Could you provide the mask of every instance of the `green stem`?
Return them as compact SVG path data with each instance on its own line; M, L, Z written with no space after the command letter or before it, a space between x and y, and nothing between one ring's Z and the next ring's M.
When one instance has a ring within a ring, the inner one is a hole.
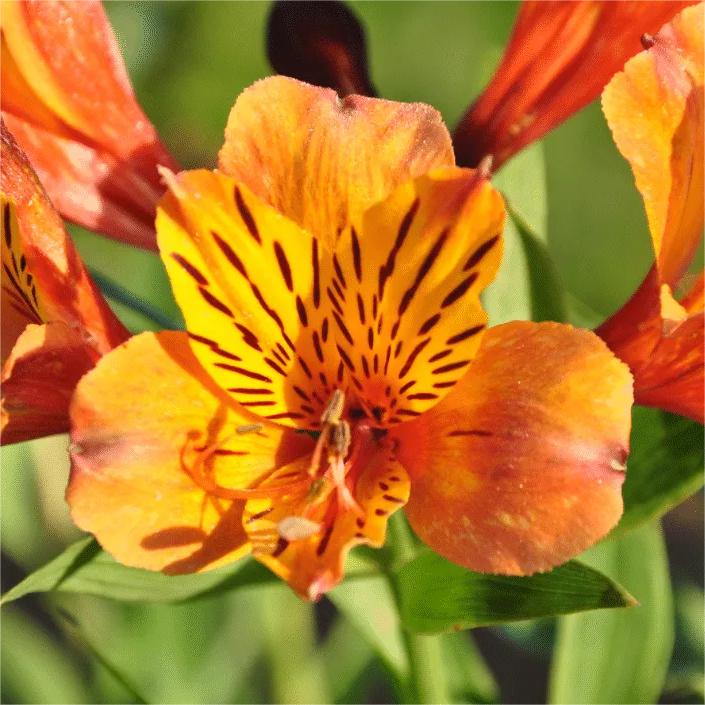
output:
M442 654L440 638L436 636L415 634L404 628L403 633L409 660L411 682L416 696L414 702L426 704L450 703L445 674L445 667Z
M407 629L401 624L401 630L406 648L409 666L409 702L425 704L430 703L450 703L440 638L436 636L418 634ZM400 608L400 594L393 567L414 558L417 543L403 515L399 512L389 523L389 539L387 544L391 553L389 561L385 561L383 571L389 582L396 601L398 612Z
M97 271L91 268L90 271L91 276L105 296L131 309L157 325L161 328L171 330L178 330L180 327L178 323L155 307L141 299L126 288L118 284Z
M280 588L269 590L262 603L263 634L267 657L267 663L271 673L271 701L278 704L321 703L329 702L324 669L316 644L316 636L313 606L297 597L289 589Z

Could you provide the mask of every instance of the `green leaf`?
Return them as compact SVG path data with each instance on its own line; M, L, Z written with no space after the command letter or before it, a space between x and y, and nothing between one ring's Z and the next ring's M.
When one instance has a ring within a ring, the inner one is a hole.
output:
M70 627L74 637L87 652L120 686L130 697L130 702L146 704L147 700L142 696L131 682L128 677L112 664L84 633L78 620L70 613L60 608L59 613Z
M327 681L320 652L316 646L316 629L313 605L302 600L286 585L281 584L275 589L270 589L267 599L260 602L260 621L269 674L270 702L285 703L330 703Z
M444 662L448 682L447 686L454 703L490 703L497 702L499 698L499 689L492 673L488 667L470 632L453 632L439 635Z
M510 216L518 232L527 263L527 270L531 304L531 320L536 321L556 321L561 322L566 320L566 308L563 289L557 270L545 244L518 214L510 210Z
M31 593L56 591L60 592L88 594L125 601L176 602L276 580L272 573L254 561L242 560L220 569L200 574L169 576L156 572L127 567L118 563L102 550L92 538L85 538L71 545L60 555L31 574L2 597L0 604L6 604Z
M560 618L549 689L549 703L656 703L662 690L673 645L673 608L665 545L658 525L648 524L624 535L603 542L585 554L584 559L593 566L605 571L628 586L640 603L639 607L629 610L610 611Z
M98 695L86 677L85 669L75 656L75 652L55 633L21 609L13 607L3 611L2 620L2 639L0 644L2 661L2 688L3 702L12 703L86 703L99 702Z
M547 320L564 321L566 316L563 287L548 250L545 238L547 227L545 172L542 147L537 143L511 160L493 179L493 185L503 193L509 213L504 234L504 252L502 262L497 276L483 294L483 302L489 314L491 326L514 320Z
M31 593L53 591L65 576L78 569L86 562L92 560L101 549L92 538L88 537L75 542L69 546L58 556L32 573L17 585L2 596L0 604L5 604Z
M535 142L508 161L492 179L493 185L501 191L512 210L533 231L544 234L547 232L548 220L548 199L546 187L546 169L543 144L539 142Z
M622 587L596 570L573 560L547 573L522 578L481 574L470 571L447 561L433 552L427 552L401 567L397 575L401 599L401 614L403 622L411 630L428 633L476 627L532 618L600 608L633 606L636 602Z
M354 627L380 658L389 671L401 682L408 677L409 665L393 593L388 580L382 574L353 580L347 579L331 591L325 595ZM361 570L368 565L362 558L353 553L349 557L346 565L348 570L357 568Z
M703 461L702 426L688 419L653 409L634 407L631 443L632 451L627 464L627 473L623 491L625 511L615 533L620 533L664 514L703 486Z

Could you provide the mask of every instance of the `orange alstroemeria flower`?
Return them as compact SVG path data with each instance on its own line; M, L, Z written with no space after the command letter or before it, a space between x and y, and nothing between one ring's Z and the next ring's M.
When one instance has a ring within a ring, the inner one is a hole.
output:
M621 359L629 364L635 379L636 402L688 416L702 423L704 419L703 383L703 274L699 277L687 294L677 303L672 292L681 281L703 238L703 20L705 4L701 4L684 10L655 36L645 38L648 49L629 61L623 72L614 77L603 93L603 108L618 148L631 165L638 188L644 200L656 261L640 287L629 302L598 329L598 333Z
M68 407L75 385L83 374L93 367L99 357L129 336L113 314L89 277L63 226L25 156L3 123L0 174L0 204L2 211L2 443L11 443L69 430Z
M31 161L54 204L63 216L81 225L134 245L156 250L154 223L156 204L164 191L157 170L158 164L176 168L176 163L160 142L157 133L137 103L110 25L99 0L4 0L2 4L1 39L1 103L3 119Z
M601 0L524 0L501 63L485 90L472 105L455 130L454 144L459 164L474 166L488 154L493 155L495 170L514 154L552 129L596 98L613 75L623 67L624 63L641 49L639 39L642 34L655 32L681 9L693 1L628 0L605 2Z
M80 382L72 406L73 467L67 496L74 519L122 563L173 573L210 569L250 552L311 600L340 582L346 552L357 544L382 545L389 516L405 505L417 534L438 552L471 569L517 575L543 571L572 557L605 535L618 520L630 425L631 379L627 369L593 333L558 324L510 323L488 331L478 295L494 276L501 257L504 204L482 171L456 168L447 131L433 108L353 96L340 100L334 92L278 76L258 82L240 96L231 112L217 170L165 174L170 190L158 209L158 243L189 332L143 333L108 355Z

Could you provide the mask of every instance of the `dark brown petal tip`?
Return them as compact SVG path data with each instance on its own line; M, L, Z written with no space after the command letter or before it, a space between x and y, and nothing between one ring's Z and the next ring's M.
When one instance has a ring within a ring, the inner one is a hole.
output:
M267 52L271 65L278 73L305 81L312 84L335 89L341 97L351 94L372 96L376 95L368 74L365 36L361 24L345 3L334 0L278 0L273 4L268 21Z

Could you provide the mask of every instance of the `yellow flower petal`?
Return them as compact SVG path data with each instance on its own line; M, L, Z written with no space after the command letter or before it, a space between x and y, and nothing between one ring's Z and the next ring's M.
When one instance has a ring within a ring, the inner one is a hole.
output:
M504 205L501 197L480 172L453 168L437 170L397 188L386 200L375 206L341 236L335 251L332 308L337 349L349 372L355 393L368 415L379 423L398 423L418 415L441 399L464 373L480 343L487 319L479 300L480 291L493 279L501 258Z
M247 408L264 417L291 425L317 427L322 410L338 382L338 363L333 342L332 320L326 315L329 304L326 293L332 259L315 238L263 202L231 177L208 171L192 171L170 179L170 190L159 209L157 223L159 246L179 304L183 312L196 355L219 385Z

